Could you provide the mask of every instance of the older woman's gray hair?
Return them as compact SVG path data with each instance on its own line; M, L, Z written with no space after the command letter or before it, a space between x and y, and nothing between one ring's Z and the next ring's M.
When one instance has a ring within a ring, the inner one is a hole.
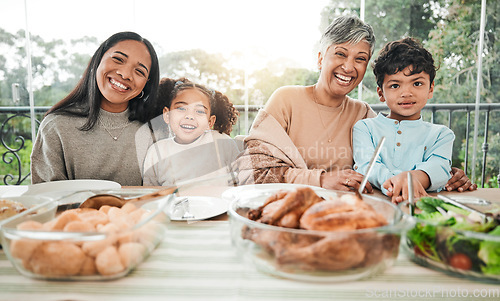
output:
M370 46L370 55L373 55L375 44L375 38L372 27L368 24L364 22L356 16L342 16L333 20L324 32L320 40L320 51L323 56L331 45L336 45L348 42L356 44L363 40L365 40Z

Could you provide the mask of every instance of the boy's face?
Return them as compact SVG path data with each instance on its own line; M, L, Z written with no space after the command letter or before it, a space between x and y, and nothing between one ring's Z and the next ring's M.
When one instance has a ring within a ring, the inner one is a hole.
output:
M215 116L210 116L210 109L209 98L202 92L195 88L192 88L180 91L172 101L170 109L164 108L163 116L166 123L168 124L175 135L175 142L182 144L187 144L192 142L202 135L207 130L211 129L211 128L215 122Z
M385 75L382 89L377 86L377 92L381 102L385 102L391 111L388 117L399 121L406 120L415 120L419 119L422 108L426 105L428 99L431 99L433 95L434 82L430 83L430 78L428 74L424 72L417 74L410 75L410 70L407 66L404 70L391 75Z

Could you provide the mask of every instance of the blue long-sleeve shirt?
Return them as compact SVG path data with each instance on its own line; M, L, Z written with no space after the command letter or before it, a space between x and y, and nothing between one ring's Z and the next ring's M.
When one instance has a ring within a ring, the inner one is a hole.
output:
M370 183L387 195L387 190L382 188L382 184L388 179L404 171L419 170L426 172L430 179L430 185L426 191L441 191L450 178L452 149L455 135L447 126L433 124L421 120L404 120L400 122L396 120L388 118L381 113L376 117L360 120L353 126L353 143L354 169L361 174L365 174L368 168L368 164L375 149L382 136L386 137L384 145L374 164L373 169L368 179Z

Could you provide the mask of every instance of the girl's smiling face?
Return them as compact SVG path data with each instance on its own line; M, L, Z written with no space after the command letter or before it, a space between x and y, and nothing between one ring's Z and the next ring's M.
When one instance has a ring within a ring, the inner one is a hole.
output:
M97 85L103 97L101 103L101 108L110 112L123 112L128 106L128 102L140 94L145 86L148 80L152 62L148 49L144 43L133 40L125 40L118 43L109 49L103 56L97 69L96 74Z
M193 142L203 134L206 130L210 130L215 122L215 115L210 116L210 101L207 95L195 88L189 88L178 92L176 96L172 101L170 109L164 107L164 121L168 124L175 135L174 139L177 143L186 144Z

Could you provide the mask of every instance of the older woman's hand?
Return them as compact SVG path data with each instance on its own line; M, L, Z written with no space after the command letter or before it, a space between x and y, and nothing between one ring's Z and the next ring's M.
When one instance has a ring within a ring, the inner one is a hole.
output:
M458 168L452 167L452 171L451 172L452 176L451 178L445 186L446 191L451 191L456 190L459 192L468 191L472 191L477 189L477 185L472 183L471 183L470 179L466 176L464 171Z
M363 179L363 175L351 169L341 170L328 172L324 172L321 176L321 187L328 189L348 191L360 189L359 188ZM367 182L363 191L363 193L372 193L373 189L369 182Z

